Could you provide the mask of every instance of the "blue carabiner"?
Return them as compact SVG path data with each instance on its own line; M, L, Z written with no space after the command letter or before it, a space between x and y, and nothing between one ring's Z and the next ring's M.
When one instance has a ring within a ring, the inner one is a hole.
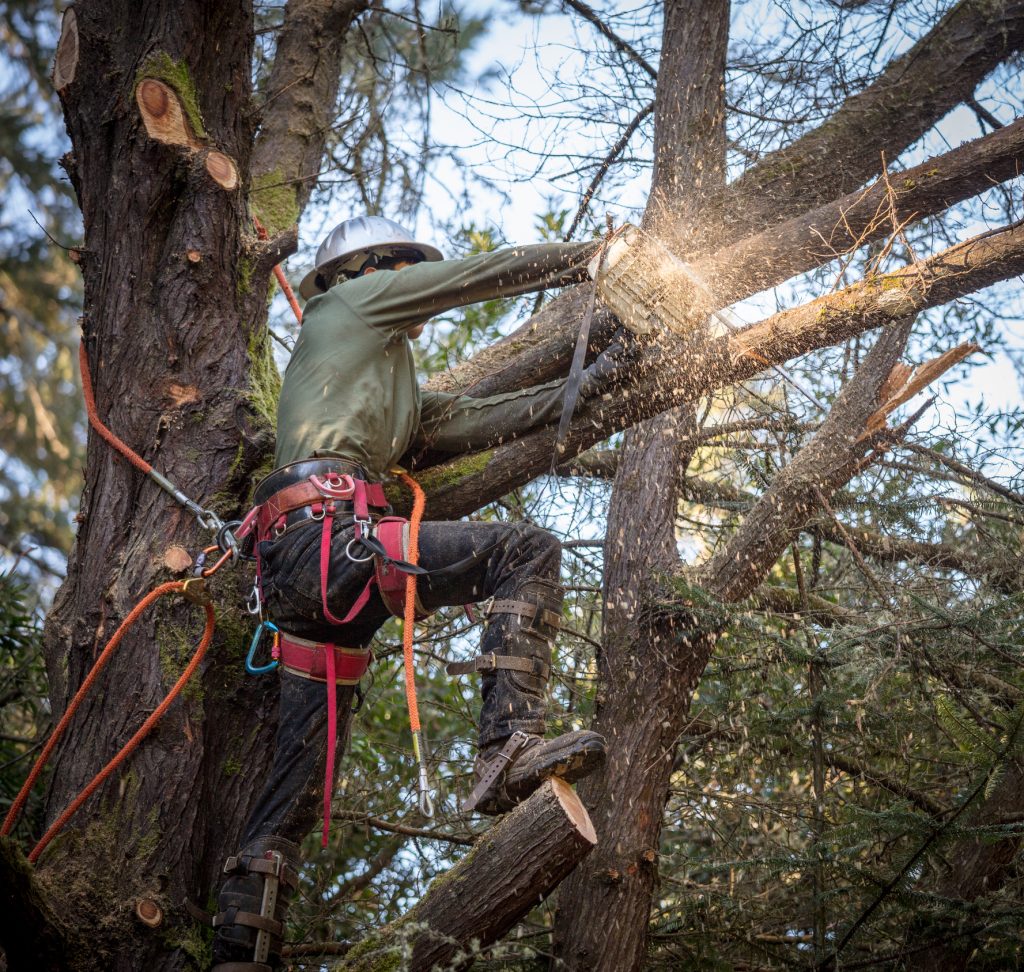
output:
M277 633L279 629L273 622L262 620L254 633L246 659L245 664L246 671L250 674L257 675L270 672L277 668L279 663L276 659L265 665L259 666L254 664L255 656L260 644L265 628Z

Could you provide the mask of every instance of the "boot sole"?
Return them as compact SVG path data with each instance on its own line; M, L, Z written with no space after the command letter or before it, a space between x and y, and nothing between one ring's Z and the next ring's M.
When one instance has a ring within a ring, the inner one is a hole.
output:
M485 798L476 808L477 812L491 817L508 812L528 797L548 778L557 777L570 784L584 778L602 765L606 757L602 740L596 744L588 748L576 748L560 757L557 753L550 753L547 758L532 765L528 762L523 765L515 764L502 789L509 799L503 799L497 794ZM529 752L525 758L529 759Z

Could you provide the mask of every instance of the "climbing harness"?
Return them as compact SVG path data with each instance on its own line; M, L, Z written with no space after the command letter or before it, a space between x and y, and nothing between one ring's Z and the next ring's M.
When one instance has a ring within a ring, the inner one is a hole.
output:
M326 683L328 714L328 748L325 768L323 846L327 843L336 746L336 684L357 684L371 662L371 651L324 642L306 641L276 628L272 662L257 669L253 660L267 622L262 620L262 605L260 543L284 536L292 528L312 521L321 523L319 561L321 609L326 620L337 627L352 623L363 611L376 587L391 614L403 618L403 653L406 667L405 683L414 753L418 768L419 809L427 818L433 815L416 695L413 655L414 621L427 615L416 595L415 577L427 572L418 565L418 536L425 498L419 486L404 470L393 470L414 493L414 505L411 519L387 514L390 509L382 484L366 481L360 468L340 460L302 460L275 471L256 487L257 504L238 528L236 538L243 541L254 526L256 530L256 584L250 599L250 609L261 617L247 660L247 670L255 674L279 667L292 674ZM334 522L340 515L351 515L354 536L345 547L345 555L356 564L375 560L373 572L343 618L330 611L327 594Z

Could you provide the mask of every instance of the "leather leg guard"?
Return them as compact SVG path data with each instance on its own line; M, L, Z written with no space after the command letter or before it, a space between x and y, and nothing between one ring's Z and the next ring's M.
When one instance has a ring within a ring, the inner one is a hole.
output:
M215 931L213 972L270 972L279 966L286 910L297 886L298 847L283 838L263 837L248 844L238 855L228 858L223 871L228 875L218 898L218 913L213 920Z
M494 815L507 812L537 789L546 778L556 776L571 783L589 774L604 761L605 741L599 734L588 731L569 732L550 741L543 738L546 715L546 691L551 669L553 639L560 627L562 588L552 581L536 578L523 584L514 599L494 599L486 608L487 615L512 614L517 618L509 627L504 646L508 654L483 655L468 664L448 666L450 675L475 671L507 670L506 682L499 681L491 690L494 697L486 702L481 723L481 753L473 766L477 783L462 809ZM514 724L501 731L505 721Z

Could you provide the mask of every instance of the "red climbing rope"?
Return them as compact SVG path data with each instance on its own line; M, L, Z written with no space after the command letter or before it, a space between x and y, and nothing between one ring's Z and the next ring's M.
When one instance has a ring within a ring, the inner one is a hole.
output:
M153 473L153 467L134 451L118 437L100 420L93 393L91 374L84 339L79 346L79 360L82 378L82 386L89 422L97 433L113 448L121 454L133 465L148 476Z
M147 608L165 594L184 591L189 582L171 581L160 585L145 596L126 617L103 650L76 693L51 735L28 777L11 806L0 830L0 836L9 834L22 810L34 785L53 751L85 697L129 629ZM122 749L87 786L53 824L29 855L29 862L35 862L44 849L80 807L140 743L161 718L195 672L212 640L215 618L212 605L206 603L206 621L203 636L191 661L165 698Z

